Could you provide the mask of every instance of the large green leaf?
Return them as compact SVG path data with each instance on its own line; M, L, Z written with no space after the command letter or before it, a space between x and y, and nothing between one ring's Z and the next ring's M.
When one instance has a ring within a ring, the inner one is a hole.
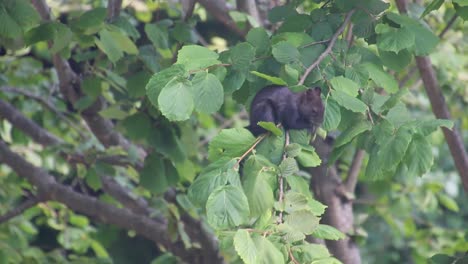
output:
M415 39L415 44L411 50L414 50L415 55L420 56L429 55L434 49L439 42L439 38L427 27L423 25L418 21L405 15L401 15L394 13L388 13L387 16L389 19L398 24L409 31L414 35Z
M257 28L254 28L249 31L246 37L247 42L248 42L256 48L255 52L257 56L258 55L264 55L270 48L270 41L269 36L265 29L261 27Z
M158 107L158 101L159 95L162 89L162 88L166 86L168 82L176 78L180 78L187 77L188 74L183 65L179 64L175 64L159 72L154 74L148 82L146 86L146 92L148 97L150 101L154 106Z
M259 77L267 80L273 83L273 84L282 85L286 86L287 84L283 79L276 77L265 74L255 71L251 71L251 73Z
M396 133L389 138L386 139L384 144L382 145L376 155L383 161L379 164L382 165L382 169L389 171L395 169L400 162L403 158L407 150L412 137L412 133L408 128L404 127L400 127L396 132Z
M320 165L321 164L321 160L320 158L313 147L309 145L301 145L302 148L300 153L297 157L298 162L303 166L306 167L315 167Z
M341 114L340 107L336 101L331 98L329 98L326 104L324 116L323 127L325 130L329 131L333 130L337 128L341 120Z
M256 264L257 262L258 255L257 254L257 250L255 246L255 244L248 231L244 229L238 229L234 237L234 246L238 254L244 262L244 263L249 264Z
M75 26L81 29L84 29L97 26L104 22L105 19L107 15L107 9L102 7L100 8L95 8L85 12L75 21L74 20L73 26Z
M222 157L226 157L230 158L239 157L252 146L256 139L247 129L241 128L233 128L231 129L225 129L220 132L210 143L209 148L209 153L208 158L211 160L216 160Z
M238 173L233 168L237 160L231 160L221 159L207 166L195 180L190 187L188 191L188 195L191 201L196 205L203 208L205 207L207 199L212 192L219 187L226 185L231 177L230 175Z
M305 235L309 235L312 234L315 229L319 224L319 218L313 214L313 213L308 210L300 210L292 212L291 213L285 216L285 223L297 230L305 234Z
M429 170L433 163L433 158L431 145L423 135L417 133L414 134L405 156L404 161L408 169L408 175L414 175L421 176Z
M165 85L160 94L158 100L158 104L162 114L172 121L180 121L187 120L190 116L193 110L194 106L193 96L191 92L192 86L191 82L185 79L181 78L174 79Z
M192 80L192 89L195 106L195 110L209 114L218 111L223 103L224 99L224 91L222 85L216 76L210 73L202 72L195 74Z
M376 26L376 32L379 34L377 38L377 44L378 48L385 51L389 51L398 52L401 50L409 48L415 45L415 37L412 31L406 28L400 28L398 29L392 28L385 24L380 24Z
M355 138L357 136L362 133L371 129L372 127L371 123L365 120L361 120L360 122L349 127L340 134L336 139L334 143L334 148L339 147L349 142Z
M362 113L366 112L367 108L367 107L362 101L343 92L335 90L332 90L331 93L332 97L337 103L345 108L354 112Z
M380 67L372 63L367 63L363 66L368 70L369 74L369 77L378 85L383 88L389 93L394 93L398 91L398 84L396 80L388 73L386 72Z
M330 83L335 90L343 92L353 97L355 97L358 95L359 85L352 80L342 76L335 76L337 77L333 77L330 81Z
M397 53L389 51L387 51L379 50L380 57L384 65L389 68L396 71L400 71L404 69L411 61L412 57L410 53L407 49L403 49L405 50L401 50Z
M283 264L285 263L283 255L279 249L275 247L275 245L266 238L262 236L261 236L256 235L253 239L258 253L257 264Z
M274 47L273 48L272 52L274 57L278 62L286 64L289 63L299 60L300 54L296 47L295 47L291 44L290 43L285 41L282 41L272 46Z
M161 157L155 154L152 154L145 158L145 164L143 169L140 174L140 185L144 187L154 193L160 193L164 191L169 185L166 179L165 172L164 164Z
M215 229L221 229L237 227L247 221L250 213L246 196L240 188L232 185L228 185L226 186L218 187L209 197L206 204L207 218L208 223Z
M255 49L251 44L243 42L238 44L232 48L231 47L230 54L233 69L242 72L248 72L252 60L254 59L255 55Z
M177 63L184 65L188 71L206 68L213 65L221 63L218 60L219 55L215 52L208 49L208 48L196 45L188 45L183 47L179 50L177 59Z
M112 62L115 62L122 58L124 52L130 54L137 54L138 50L134 43L119 29L115 27L110 27L102 29L99 33L100 39L95 38L95 42L98 47L107 55Z
M341 232L337 229L332 226L321 224L319 224L313 231L312 236L316 238L322 239L333 240L337 240L344 239L346 236Z

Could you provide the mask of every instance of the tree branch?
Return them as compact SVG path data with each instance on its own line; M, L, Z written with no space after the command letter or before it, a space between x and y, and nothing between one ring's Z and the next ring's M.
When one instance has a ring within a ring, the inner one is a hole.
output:
M98 97L95 103L87 109L84 110L81 114L91 130L96 137L105 147L116 146L122 146L126 151L134 147L130 142L119 133L114 130L114 126L111 121L100 116L98 112L104 108L105 101L102 97ZM80 85L81 85L81 80L71 68L67 60L61 58L59 54L52 54L52 60L58 76L60 86L60 90L64 97L74 105L82 96ZM50 10L44 0L32 0L33 4L41 16L43 20L51 20ZM142 159L146 156L146 152L141 148L137 148L140 158Z
M0 216L0 224L6 222L15 217L21 214L28 209L36 205L40 202L41 202L41 199L36 196L28 199L21 204L17 207L11 210L5 214Z
M54 135L50 134L48 131L44 130L38 125L25 117L14 107L10 104L0 99L0 116L5 118L16 127L27 134L35 141L39 143L44 146L53 145L63 142Z
M229 14L229 11L226 5L226 1L212 0L198 0L199 3L205 7L209 14L213 16L219 21L232 31L234 32L242 38L244 38L246 34L246 32L237 27L236 23L233 21Z
M362 163L364 157L365 151L361 149L357 149L353 158L350 169L349 168L348 174L344 182L344 184L346 191L350 193L354 193L355 189L358 179L358 177Z
M66 186L56 182L54 178L41 169L32 165L19 155L12 152L4 142L0 139L0 161L6 164L10 167L21 177L25 178L32 184L37 187L38 191L43 196L45 200L52 200L60 202L66 205L73 210L99 220L101 222L107 224L112 224L127 230L135 230L137 234L147 238L168 249L175 255L188 262L193 258L192 254L183 247L175 245L171 240L165 224L161 224L146 216L135 214L126 209L121 209L98 200L76 192Z
M355 9L351 10L347 14L343 23L338 29L332 37L325 51L307 68L305 72L302 76L298 84L303 85L305 80L314 68L318 66L332 50L333 46L334 47L335 43L339 36L344 30L350 21L351 18L355 11Z
M116 18L120 15L120 12L122 4L122 0L109 0L108 3L107 11L107 15L108 19L112 20Z
M446 119L451 119L451 115L442 93L433 67L430 58L427 56L416 56L416 63L425 88L431 104L433 113L437 118ZM468 192L468 156L466 152L462 138L459 132L455 127L451 130L444 127L442 129L450 151L454 160L455 166L459 173L465 192ZM396 2L400 13L407 13L407 0L397 0Z

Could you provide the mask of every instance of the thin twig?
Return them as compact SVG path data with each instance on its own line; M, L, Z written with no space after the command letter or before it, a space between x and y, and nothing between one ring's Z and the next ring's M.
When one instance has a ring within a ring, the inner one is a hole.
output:
M15 217L21 214L28 209L38 204L42 200L37 197L38 196L33 196L28 199L15 208L14 208L3 215L0 216L0 224L6 222Z
M284 179L282 173L280 173L279 176L279 199L278 197L279 204L282 204L284 199ZM289 133L286 129L285 134L285 142L284 149L289 145L290 141ZM283 223L283 212L281 211L280 210L278 220L278 224ZM284 161L287 157L286 151L284 151L283 155L283 159Z
M241 161L251 152L255 149L255 147L270 133L265 133L256 139L256 140L250 148L242 155L234 166L236 168L238 168Z
M346 26L350 21L351 18L355 11L355 9L354 9L347 13L347 14L343 23L338 29L332 37L325 51L317 58L315 62L310 65L302 76L298 84L303 85L305 80L313 69L319 65L332 50L339 36L344 30Z
M289 258L290 256L291 261L295 264L300 264L295 258L293 254L292 255L292 251L291 248L288 248Z
M303 48L319 44L327 43L331 40L329 39L326 40L316 41L310 43L304 44L305 45L299 47L299 48Z

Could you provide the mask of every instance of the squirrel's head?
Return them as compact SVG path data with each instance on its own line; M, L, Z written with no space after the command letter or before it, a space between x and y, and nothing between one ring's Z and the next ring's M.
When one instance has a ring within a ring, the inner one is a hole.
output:
M317 125L323 123L324 111L324 106L321 97L321 90L319 86L314 88L308 89L301 94L298 109L301 117L307 120L311 123Z

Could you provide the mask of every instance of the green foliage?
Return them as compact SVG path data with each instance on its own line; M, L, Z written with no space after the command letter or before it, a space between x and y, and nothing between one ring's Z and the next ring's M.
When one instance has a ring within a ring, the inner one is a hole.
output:
M185 212L206 222L220 241L221 252L230 263L339 263L322 244L308 243L307 235L318 239L339 240L346 236L338 230L320 222L327 207L315 199L310 189L309 167L336 165L339 176L344 179L348 173L353 154L358 148L367 151L358 180L355 208L355 232L345 234L360 243L365 263L415 263L464 261L456 254L467 249L464 199L458 192L454 168L439 128L453 129L454 121L433 118L425 95L410 70L414 65L413 56L431 55L442 92L461 131L466 131L466 44L461 36L465 29L460 20L468 18L466 0L454 0L451 5L437 0L427 1L426 6L411 5L408 16L391 13L397 8L381 0L347 1L292 1L272 9L267 15L272 27L251 27L243 39L229 33L225 43L218 40L227 36L210 27L212 15L197 4L193 17L184 18L178 5L147 3L125 6L119 17L110 19L102 1L91 1L86 7L52 7L59 20L43 21L28 0L2 0L0 4L0 44L7 52L0 60L0 84L20 88L44 98L59 111L52 112L23 95L1 92L1 99L10 102L30 118L67 143L52 150L35 143L7 121L0 122L0 137L27 159L78 191L119 207L124 206L105 191L103 177L110 177L124 187L132 197L148 199L155 215L167 217L168 234L187 248L199 248L182 221ZM47 202L36 206L0 227L0 263L178 263L170 253L155 252L153 243L146 249L133 244L133 231L112 230L57 203ZM288 86L295 92L318 86L322 89L325 111L322 134L338 132L331 155L324 163L310 143L311 135L306 131L285 131L270 122L259 122L270 133L257 139L245 128L246 122L240 112L261 88L271 83ZM23 200L25 194L36 190L3 165L0 169L0 210L3 214ZM122 136L139 147L106 146L96 140L82 120L96 109ZM49 67L54 53L68 61L80 80L76 85L78 100L72 105L50 87L58 87L57 70ZM353 9L352 28L339 35L333 48L299 86L299 81L309 66L322 55L346 14ZM460 16L443 40L436 37L454 13ZM236 11L230 15L247 29L250 16ZM60 153L75 154L83 154L83 161L66 161ZM163 200L169 188L177 194L176 202ZM111 165L103 161L116 156L123 165ZM207 40L207 47L197 44ZM286 132L291 139L286 145ZM130 258L134 252L139 260Z

